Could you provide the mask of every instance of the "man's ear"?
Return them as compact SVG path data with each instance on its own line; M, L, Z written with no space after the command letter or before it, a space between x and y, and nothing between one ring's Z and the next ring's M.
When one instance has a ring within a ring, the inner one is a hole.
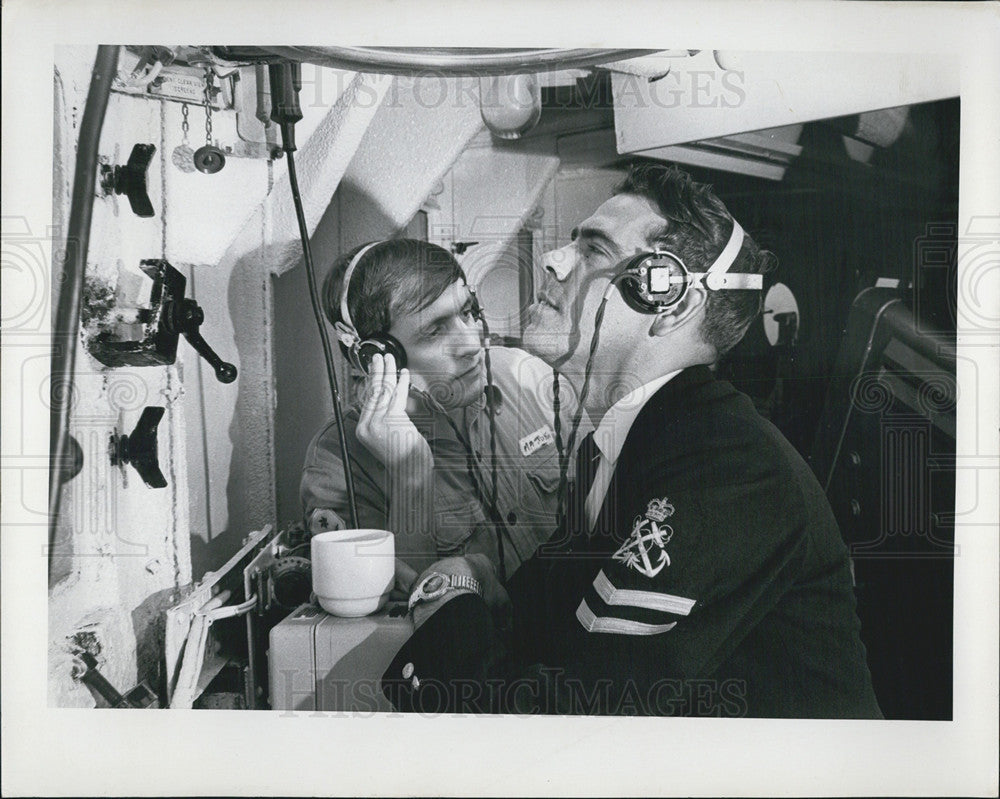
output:
M707 295L704 289L700 287L690 287L682 300L671 308L660 312L654 318L649 330L649 337L660 337L668 335L689 324L698 322L703 317Z

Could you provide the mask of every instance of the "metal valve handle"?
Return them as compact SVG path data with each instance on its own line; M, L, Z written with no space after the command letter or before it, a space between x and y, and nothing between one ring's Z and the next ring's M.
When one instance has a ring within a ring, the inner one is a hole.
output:
M171 300L164 316L164 327L169 332L182 334L194 348L214 369L217 379L223 383L231 383L236 379L238 372L233 364L223 361L208 344L201 335L199 329L204 320L204 313L195 300L191 299Z
M147 183L147 172L157 148L151 144L135 144L125 166L117 165L102 165L101 186L105 194L126 194L132 210L139 217L153 217L155 212L148 194Z

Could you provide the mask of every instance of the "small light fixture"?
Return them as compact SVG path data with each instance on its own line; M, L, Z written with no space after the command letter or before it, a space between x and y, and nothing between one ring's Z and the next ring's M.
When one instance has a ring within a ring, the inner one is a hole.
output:
M541 115L541 99L538 81L535 75L530 73L480 77L480 102L482 118L488 128L495 137L506 140L516 140L534 127Z

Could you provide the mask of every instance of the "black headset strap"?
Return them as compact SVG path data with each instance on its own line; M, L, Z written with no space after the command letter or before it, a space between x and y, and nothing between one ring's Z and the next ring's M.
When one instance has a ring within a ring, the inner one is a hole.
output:
M427 392L419 392L427 397L433 407L437 406L465 449L467 470L478 500L496 527L498 563L500 580L505 584L507 575L506 570L504 536L514 544L508 526L501 516L498 506L498 482L496 439L496 410L494 406L493 386L489 339L489 327L475 290L465 277L465 282L471 296L473 316L479 321L481 326L487 382L486 394L491 466L491 489L488 496L482 484L485 480L480 473L471 444L460 431L457 425L445 409Z
M484 486L485 480L482 476L476 463L475 453L470 442L463 434L456 423L442 407L441 414L450 426L466 453L466 469L475 492L477 500L487 513L498 529L498 539L500 535L505 535L510 539L511 537L506 523L502 518L497 507L495 497L492 501L488 501ZM498 541L498 547L503 547L502 539ZM496 475L494 463L493 474ZM428 396L425 392L419 392Z

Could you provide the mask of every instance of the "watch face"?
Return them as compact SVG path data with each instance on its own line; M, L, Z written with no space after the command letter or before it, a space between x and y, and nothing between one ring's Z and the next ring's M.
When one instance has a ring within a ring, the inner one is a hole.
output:
M424 591L428 593L432 593L441 589L444 585L444 577L438 574L435 574L428 577L423 587Z

